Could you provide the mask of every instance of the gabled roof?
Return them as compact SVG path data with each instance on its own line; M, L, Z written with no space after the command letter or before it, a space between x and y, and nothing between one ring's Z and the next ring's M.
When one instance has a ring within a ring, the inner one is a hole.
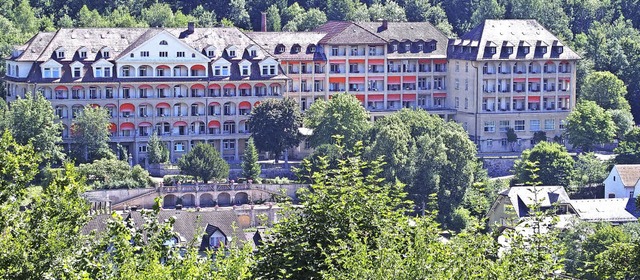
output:
M511 60L518 59L538 59L542 60L555 59L575 60L580 59L580 56L568 47L564 46L561 54L552 48L548 48L546 53L540 53L535 50L535 46L541 46L545 45L552 46L563 46L558 38L535 20L529 19L491 20L488 19L473 29L456 40L450 40L448 51L449 58L455 59L476 60L489 59L493 60L502 59L507 59ZM453 48L464 46L463 42L467 41L478 42L478 48L472 48L472 52L459 52L460 48ZM488 42L494 42L497 46L496 53L492 55L484 52ZM527 54L518 51L518 46L531 46L531 51ZM508 54L502 50L508 45L513 45L513 52Z
M362 44L387 44L385 40L366 29L352 22L346 21L330 21L316 28L314 32L328 33L318 42L321 44L337 45Z
M428 53L418 53L414 55L424 56L426 55L431 56L446 57L446 50L448 42L448 37L429 22L387 22L387 28L383 28L381 22L357 22L356 24L366 29L372 33L387 41L391 41L395 40L400 42L405 41L417 42L421 41L428 42L435 41L438 43L435 51ZM400 56L411 56L413 53L401 53Z
M603 199L583 199L571 200L571 203L577 214L581 220L592 222L602 221L611 222L637 222L639 214L636 208L634 199L624 198L607 198Z
M514 186L500 193L500 195L507 196L510 200L518 217L522 217L527 215L530 207L538 202L540 207L545 208L550 207L556 203L560 204L564 203L568 203L571 201L563 186Z
M311 53L306 50L309 45L317 45L321 39L327 35L327 33L321 32L248 32L247 36L251 37L259 46L266 50L272 55L282 60L304 60L308 61L315 60L324 60L325 58L318 53ZM292 53L291 50L293 45L298 44L301 46L301 51L297 53ZM283 45L285 48L285 52L280 53L275 51L278 45Z
M614 167L617 171L624 186L627 187L634 187L640 178L640 164L621 164L619 165L615 165Z

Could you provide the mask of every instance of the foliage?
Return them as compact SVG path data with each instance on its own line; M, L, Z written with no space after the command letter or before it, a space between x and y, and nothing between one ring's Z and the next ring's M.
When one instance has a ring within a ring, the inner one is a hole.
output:
M608 164L597 158L594 153L586 153L578 156L574 168L574 177L571 184L578 187L588 187L602 184L608 175Z
M338 144L334 145L328 144L324 144L314 149L313 153L303 159L301 165L308 168L299 168L293 167L294 173L299 180L306 183L311 183L312 174L320 171L321 163L327 162L329 168L333 169L338 167L339 159L345 158L346 156L351 154L344 150L342 146ZM337 140L337 144L342 141Z
M269 7L266 12L267 22L267 31L274 31L276 32L281 31L282 27L281 21L280 12L277 6L275 4L270 6Z
M200 179L202 182L206 183L212 179L217 179L228 178L229 174L229 164L222 158L218 152L212 145L204 143L199 143L179 159L178 164L182 174L193 176L196 180Z
M628 110L622 110L619 109L615 110L610 110L606 111L612 116L612 120L616 127L615 138L619 139L623 139L624 135L632 129L635 125L634 121L633 116Z
M157 134L157 131L154 131L150 137L147 145L148 149L148 154L147 152L149 163L153 164L164 163L169 162L169 151L166 146L166 145L161 142Z
M402 22L407 20L404 9L397 4L395 1L390 1L385 4L377 3L372 4L369 8L369 19L374 21L377 20L382 19L394 22Z
M610 142L614 137L616 128L613 122L610 114L600 107L593 101L583 100L578 103L574 111L569 114L567 118L566 133L570 144L585 151L591 151L594 145Z
M347 93L337 93L328 101L319 100L313 103L306 113L304 121L305 126L313 130L313 134L308 139L311 146L316 147L326 144L334 144L333 135L339 135L343 136L341 144L348 150L352 149L357 141L364 139L362 138L370 128L369 116L367 112L356 97Z
M635 127L626 133L623 139L619 144L614 150L614 153L616 153L615 162L619 164L640 164L640 128Z
M406 217L402 215L406 205L401 183L392 184L382 183L378 174L382 171L382 163L377 161L369 162L364 161L358 156L340 159L337 169L328 169L328 161L321 160L320 171L312 174L311 190L300 194L303 208L288 208L280 221L274 227L271 238L258 250L254 274L267 278L319 278L322 270L340 264L331 256L339 251L331 245L354 238L368 238L368 248L376 248L375 239L390 225L406 223ZM301 167L310 170L310 165Z
M543 141L547 141L547 137L546 132L542 131L535 131L533 135L532 141L537 144L538 143Z
M477 6L471 16L471 26L477 26L483 22L487 19L500 19L504 17L505 11L505 7L496 0L479 0Z
M596 71L590 73L586 76L585 80L581 87L580 96L583 100L590 100L596 102L601 107L606 110L612 109L629 110L630 108L629 103L625 98L627 92L627 88L623 81L621 80L615 75L607 71Z
M242 177L249 179L259 179L261 171L261 168L258 162L258 153L254 143L253 138L249 138L249 139L245 148L244 154L242 162Z
M110 124L110 116L106 109L99 107L94 107L87 105L73 121L71 128L71 134L75 144L76 152L76 159L87 162L104 157L114 157L108 145L110 134L109 130Z
M100 159L93 162L94 163L82 164L78 167L78 173L85 178L88 185L95 189L137 188L143 188L152 186L152 182L148 172L139 165L132 167L125 161L113 159Z
M513 128L509 127L506 132L506 134L507 142L508 142L510 146L512 151L516 151L514 149L516 143L518 139L518 137Z
M534 146L533 148L523 151L521 158L515 161L514 168L514 173L516 182L524 184L532 181L534 174L530 172L527 168L530 164L535 163L539 169L537 175L542 185L549 186L568 186L573 175L574 161L568 153L565 147L559 144L543 141Z
M61 133L62 129L61 123L55 121L56 117L50 102L44 98L42 94L35 94L27 93L24 99L20 98L12 102L10 108L4 112L4 120L2 125L8 129L17 143L21 145L25 145L31 142L35 151L42 155L44 161L50 163L63 159L64 156L59 145L62 141Z
M298 130L302 123L302 118L297 103L291 98L285 98L283 99L267 99L258 106L254 108L248 121L248 125L258 150L272 152L275 156L275 162L277 163L278 159L282 152L297 145L300 142L301 136Z

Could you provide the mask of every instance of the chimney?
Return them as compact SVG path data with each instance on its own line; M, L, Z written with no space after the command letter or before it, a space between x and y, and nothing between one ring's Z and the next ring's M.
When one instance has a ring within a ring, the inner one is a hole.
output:
M267 17L265 12L261 12L261 30L262 32L266 32L267 30Z
M188 22L188 30L187 28L188 33L193 33L195 28L195 23L193 22Z
M385 20L382 20L381 30L387 30L388 26L388 20L384 19Z

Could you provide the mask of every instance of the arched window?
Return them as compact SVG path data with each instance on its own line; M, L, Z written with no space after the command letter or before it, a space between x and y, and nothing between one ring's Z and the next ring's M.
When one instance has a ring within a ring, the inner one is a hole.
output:
M168 45L168 42L166 40L162 40L162 42L161 40L159 44L162 45Z

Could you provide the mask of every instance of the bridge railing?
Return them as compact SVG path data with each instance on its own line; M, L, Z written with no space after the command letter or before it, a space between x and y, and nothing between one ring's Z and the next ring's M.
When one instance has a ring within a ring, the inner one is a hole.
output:
M157 188L159 192L164 193L173 193L196 192L219 191L234 191L254 189L259 189L254 187L250 184L242 183L244 184L233 183L231 184L186 184L174 186L160 186Z

